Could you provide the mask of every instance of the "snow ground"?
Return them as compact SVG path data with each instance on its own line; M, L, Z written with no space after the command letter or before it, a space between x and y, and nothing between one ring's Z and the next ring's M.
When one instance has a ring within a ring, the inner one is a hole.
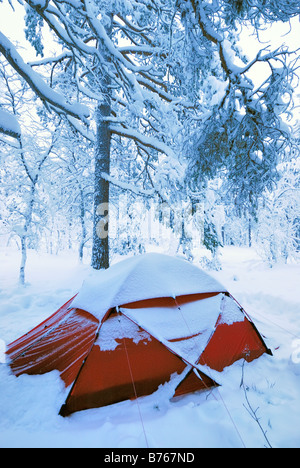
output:
M131 448L149 447L154 448L183 448L208 447L248 448L269 446L263 431L272 447L285 448L300 447L300 302L299 293L300 265L279 265L272 269L267 268L253 250L236 248L225 248L222 253L223 270L211 274L226 286L254 320L273 352L273 357L265 355L250 364L239 362L224 370L219 379L222 386L209 393L205 392L186 396L174 402L167 400L168 385L163 386L154 394L135 401L127 401L107 407L76 413L68 418L61 418L57 413L66 396L66 392L57 372L39 376L28 376L14 377L3 362L2 342L9 343L45 319L77 292L89 271L89 266L77 264L76 255L62 254L58 257L30 252L28 264L28 283L24 288L17 285L19 257L17 253L10 251L0 251L0 448L78 447ZM247 400L255 411L262 429L250 415ZM242 375L244 386L240 387Z

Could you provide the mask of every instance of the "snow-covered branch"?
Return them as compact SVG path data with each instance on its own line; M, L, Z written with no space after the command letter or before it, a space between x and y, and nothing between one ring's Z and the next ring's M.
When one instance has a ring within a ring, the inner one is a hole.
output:
M175 158L175 154L173 150L166 144L160 141L153 137L150 137L142 134L136 130L132 128L127 128L111 124L110 127L111 132L118 135L122 137L129 138L140 143L143 147L151 148L159 152L169 156L171 158Z
M209 18L203 6L203 2L199 0L190 0L196 20L200 27L204 36L207 39L217 46L222 67L229 79L235 79L236 76L244 74L248 71L258 62L268 62L273 59L288 54L295 53L295 51L291 52L283 48L279 48L274 51L263 54L263 53L267 48L262 49L253 60L248 62L245 66L239 66L234 63L232 56L234 53L224 35L217 32L212 22ZM209 11L209 5L206 5L208 9Z
M21 135L21 129L16 117L0 108L0 132L14 138L19 138Z
M69 51L64 51L63 53L57 56L45 58L39 59L41 60L36 60L28 63L28 65L32 67L36 67L55 64L56 63L62 62L63 60L72 58L73 54Z
M78 104L69 104L62 95L58 93L48 86L40 75L34 71L32 69L29 65L25 63L23 59L18 52L15 47L5 35L0 32L0 51L11 65L26 81L34 92L39 96L41 100L61 110L67 114L85 122L87 122L90 113L88 107Z
M95 137L94 133L76 119L71 116L67 115L66 116L66 117L71 126L81 135L90 142L95 143Z
M156 193L155 189L151 189L147 190L137 187L135 184L131 184L126 182L123 182L105 173L101 173L101 177L112 184L123 190L132 192L136 195L147 197L153 197Z

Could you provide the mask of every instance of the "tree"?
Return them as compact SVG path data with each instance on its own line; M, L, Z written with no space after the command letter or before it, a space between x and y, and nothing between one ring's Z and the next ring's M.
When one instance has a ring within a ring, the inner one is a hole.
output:
M24 136L21 127L18 134L14 136L16 140L15 142L4 141L6 148L11 157L12 161L6 161L6 180L9 176L9 182L6 186L6 192L9 200L8 207L12 223L11 230L20 237L21 249L21 261L19 275L19 283L25 285L25 272L28 242L33 238L33 226L39 217L38 186L44 166L54 147L58 136L60 122L57 122L57 126L51 134L44 128L38 118L30 108L30 101L33 95L26 84L22 83L14 71L9 69L6 63L0 63L0 81L2 92L0 102L0 106L10 111L15 118L30 122L31 133ZM20 115L22 110L22 119Z
M194 121L189 136L189 172L191 189L198 190L200 185L219 175L226 180L227 194L234 202L238 209L253 212L264 189L272 189L278 179L277 165L287 148L292 142L288 126L283 121L281 116L292 108L293 103L292 98L293 83L298 56L290 59L292 52L283 47L273 51L263 47L253 60L248 61L240 54L234 44L237 38L237 24L252 24L257 30L267 22L276 21L287 21L293 16L299 14L300 8L298 2L279 2L217 1L208 3L198 0L181 3L186 6L186 23L190 25L190 34L196 38L203 36L202 47L211 58L211 62L201 69L203 89L211 100L199 100L202 106L200 118ZM270 74L263 83L254 84L248 74L258 63L268 64Z
M299 230L300 208L300 199L299 195L300 189L300 177L299 164L297 159L293 159L288 163L282 164L280 169L281 175L277 188L266 196L258 211L257 240L257 248L262 257L272 266L282 258L285 262L299 258Z
M70 125L64 125L61 131L59 147L54 150L55 157L52 163L52 174L45 184L47 192L52 199L49 199L49 204L54 207L54 211L59 211L73 232L69 232L69 249L74 239L78 244L78 253L80 262L83 261L85 246L92 240L92 234L90 224L93 217L93 191L94 187L92 179L93 177L93 145L89 142L79 137L78 135ZM52 189L55 185L56 189Z

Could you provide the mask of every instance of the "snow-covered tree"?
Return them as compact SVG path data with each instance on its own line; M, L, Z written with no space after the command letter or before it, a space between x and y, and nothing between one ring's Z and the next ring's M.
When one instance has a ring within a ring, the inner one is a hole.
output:
M109 201L109 182L106 177L110 171L110 160L111 140L114 135L133 140L146 159L151 149L159 153L176 160L172 146L172 134L165 131L173 125L169 119L165 119L166 112L171 114L176 127L176 109L182 106L182 99L169 92L170 80L166 79L171 18L175 15L173 2L141 2L129 1L95 2L87 0L83 2L53 2L41 5L39 1L27 1L27 36L36 50L37 54L43 54L42 39L40 31L43 22L47 23L61 45L61 53L54 57L44 58L30 65L26 64L10 41L1 34L0 39L0 49L12 66L18 71L47 106L59 114L65 114L75 128L95 141L95 180L94 201L95 209L94 232L93 267L98 268L108 266L108 246L107 225L101 230L101 218L105 212L105 206ZM61 96L58 75L62 76L63 70L65 79L69 78L69 84L76 88L79 100L92 103L91 109L75 100L72 96ZM90 114L94 114L95 136L82 127L81 122L86 123ZM42 79L35 69L42 66L49 69L50 79Z
M30 128L24 135L19 124L20 133L15 137L15 141L2 141L3 150L1 155L4 162L1 168L4 189L7 199L8 223L10 223L10 231L19 237L21 248L21 261L19 279L21 284L25 284L25 269L27 257L27 250L29 242L33 243L34 236L43 224L41 220L42 214L41 204L43 203L39 196L39 186L43 168L55 145L59 131L59 121L51 133L43 126L35 112L36 109L32 109L32 93L26 84L21 82L19 76L5 64L0 62L0 83L2 91L0 101L1 108L10 111L13 116Z
M49 199L49 205L54 207L53 217L55 220L57 211L62 215L62 221L63 228L67 224L69 232L69 249L75 241L78 246L78 250L79 260L82 261L84 256L84 249L86 245L91 243L92 237L93 177L93 148L90 142L79 137L77 133L69 125L65 125L61 132L59 145L53 152L51 176L44 183Z
M293 103L293 87L295 83L295 71L298 55L284 47L271 51L269 47L262 48L253 60L247 60L235 44L238 38L237 25L253 25L257 30L267 22L278 20L285 21L292 16L299 14L299 4L295 2L254 2L243 1L235 2L220 1L208 2L197 0L190 1L181 3L186 6L187 22L190 26L190 35L194 35L194 41L201 38L202 56L198 53L198 60L206 64L201 70L201 85L198 100L200 109L197 121L194 116L189 120L192 124L187 144L189 148L189 173L191 188L196 191L210 179L219 176L226 180L227 197L230 197L240 210L253 212L265 189L272 189L278 178L277 166L291 141L290 130L281 117L292 109ZM249 74L258 63L268 64L269 75L261 84L254 83Z
M298 159L294 159L290 162L285 164L280 168L281 176L277 188L265 197L261 207L258 212L258 217L256 237L256 244L259 252L266 261L272 266L283 258L285 262L295 259L299 257L299 237L300 215L300 169Z

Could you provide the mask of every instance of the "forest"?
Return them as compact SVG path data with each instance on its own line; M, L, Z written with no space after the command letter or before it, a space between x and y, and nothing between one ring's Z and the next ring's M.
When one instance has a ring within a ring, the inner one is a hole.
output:
M16 31L0 32L0 235L1 245L16 248L20 254L19 283L25 284L27 254L30 249L57 255L64 250L77 251L79 259L98 269L107 268L115 256L156 250L200 260L203 266L214 269L221 268L219 249L229 245L254 247L269 266L297 259L300 247L299 168L299 48L286 45L286 36L298 27L299 1L227 0L28 0L21 2L10 0L1 2L12 22L17 14L24 19L24 39L21 44ZM286 26L281 45L274 45L267 32L278 24ZM204 248L206 253L199 258L199 251Z

